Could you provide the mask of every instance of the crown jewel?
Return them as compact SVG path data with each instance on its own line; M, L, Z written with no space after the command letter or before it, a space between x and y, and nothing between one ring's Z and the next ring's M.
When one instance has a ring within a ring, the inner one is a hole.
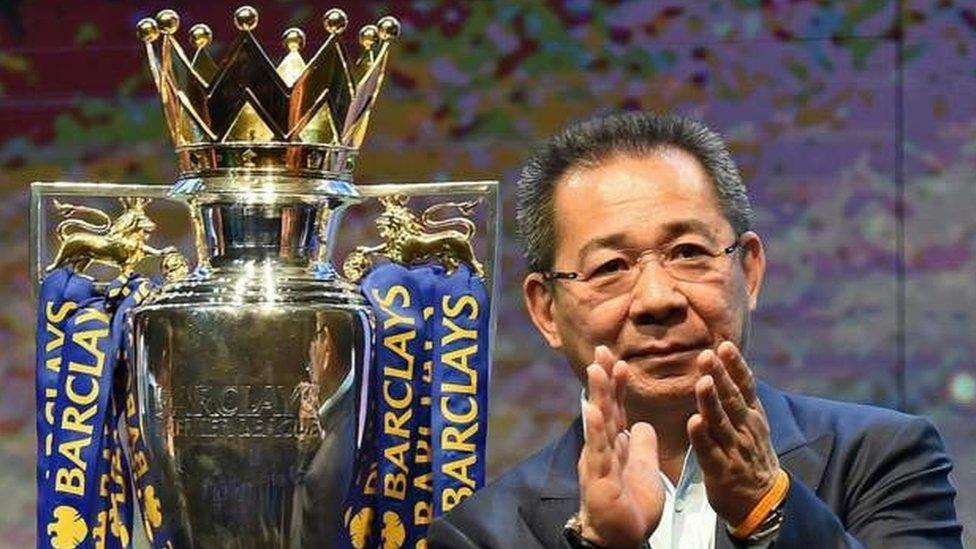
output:
M175 37L180 25L179 15L170 8L137 22L137 35L145 44L150 70L162 100L165 118L178 154L181 177L225 174L231 171L293 175L350 180L357 151L365 136L370 113L382 83L390 44L399 35L400 23L390 15L382 18L374 25L366 25L358 31L362 54L351 64L339 39L349 23L346 14L336 7L327 11L321 20L327 35L324 43L308 59L302 54L308 40L300 28L289 28L281 35L285 54L275 65L252 34L260 18L254 7L242 6L233 13L237 35L219 64L208 53L214 34L206 24L197 23L188 30L194 54L188 56Z

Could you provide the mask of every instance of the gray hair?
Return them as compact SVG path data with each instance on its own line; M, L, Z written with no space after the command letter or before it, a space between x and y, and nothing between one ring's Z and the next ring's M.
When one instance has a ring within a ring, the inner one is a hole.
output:
M673 147L686 151L698 159L713 182L721 209L738 235L749 230L752 213L748 196L737 167L722 138L699 121L672 114L662 115L644 112L630 112L591 119L571 126L545 142L530 158L522 169L517 185L516 217L518 231L530 271L545 271L551 269L554 260L555 238L553 199L555 184L569 171L583 167L593 167L614 156L622 154L646 154L662 148Z

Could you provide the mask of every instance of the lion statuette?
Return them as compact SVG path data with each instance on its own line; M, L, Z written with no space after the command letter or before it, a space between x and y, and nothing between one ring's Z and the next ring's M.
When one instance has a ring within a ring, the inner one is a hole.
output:
M471 241L477 231L474 222L464 216L437 220L430 217L446 209L453 208L465 215L470 215L478 201L436 204L426 209L419 218L406 205L408 198L402 195L379 198L384 210L377 218L376 225L384 242L373 247L359 246L350 253L343 264L343 272L349 280L358 281L373 265L372 255L379 255L393 261L409 265L433 262L443 265L449 274L453 272L463 263L467 263L478 276L485 277L483 265L476 259Z
M64 220L59 223L55 231L60 242L60 247L53 262L45 270L49 272L69 264L76 272L81 273L94 263L115 267L125 276L129 276L144 257L163 256L168 268L167 279L177 274L185 276L186 270L176 265L181 260L185 267L185 262L176 248L171 246L161 249L153 248L147 244L148 236L155 230L156 225L145 212L145 206L151 201L146 198L119 198L124 210L115 220L102 211L90 207L54 202L55 207ZM87 221L77 217L88 217Z

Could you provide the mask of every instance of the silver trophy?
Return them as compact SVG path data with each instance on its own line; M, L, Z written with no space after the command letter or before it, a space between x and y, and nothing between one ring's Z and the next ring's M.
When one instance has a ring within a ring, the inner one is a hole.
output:
M328 37L309 59L302 56L306 35L295 27L284 32L285 57L274 65L252 34L259 21L257 10L244 6L233 14L237 34L218 63L207 52L213 35L207 25L195 24L189 32L195 51L189 56L175 38L181 22L172 9L137 23L179 160L180 175L173 187L71 183L36 183L32 188L32 262L39 271L47 256L54 258L48 268L71 264L79 272L101 263L128 273L145 270L144 259L155 258L167 282L132 312L133 413L138 415L140 446L130 449L143 525L151 542L165 540L174 547L329 547L342 527L341 505L351 481L354 453L362 430L357 375L369 361L371 315L355 281L376 261L467 263L490 275L497 231L497 185L490 183L354 186L352 174L399 22L388 16L358 31L362 55L350 61L339 40L348 23L342 10L330 9L322 19ZM154 248L147 242L156 225L145 212L152 197L186 205L190 240L198 258L194 269L175 247ZM351 244L341 273L331 263L340 221L347 207L374 208L381 244L370 246ZM122 197L123 213L113 218L97 208L66 203L80 197ZM48 218L52 206L64 220L57 228L57 253L47 253ZM473 244L475 205L480 209L488 244ZM406 207L407 196L432 204L419 216ZM457 198L455 202L436 201L445 195ZM443 219L452 208L462 215Z

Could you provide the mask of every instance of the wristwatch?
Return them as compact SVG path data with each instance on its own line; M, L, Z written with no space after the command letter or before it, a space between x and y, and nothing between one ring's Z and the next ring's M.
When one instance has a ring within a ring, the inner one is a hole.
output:
M563 535L571 548L576 549L604 549L603 547L583 537L582 532L583 526L578 513L574 513L566 523L563 529ZM651 549L648 540L644 539L639 546L640 549Z
M761 545L776 538L783 524L785 516L784 513L785 500L775 508L768 515L755 529L749 536L740 539L733 536L731 526L726 523L726 528L736 546L743 546L748 547Z
M744 542L750 545L760 544L769 540L777 536L782 526L784 518L783 507L782 502L778 507L774 509L764 521L758 525L754 532L745 538Z
M578 513L574 513L568 520L564 526L563 531L563 535L571 548L576 549L603 549L602 547L588 540L582 536L582 523Z

